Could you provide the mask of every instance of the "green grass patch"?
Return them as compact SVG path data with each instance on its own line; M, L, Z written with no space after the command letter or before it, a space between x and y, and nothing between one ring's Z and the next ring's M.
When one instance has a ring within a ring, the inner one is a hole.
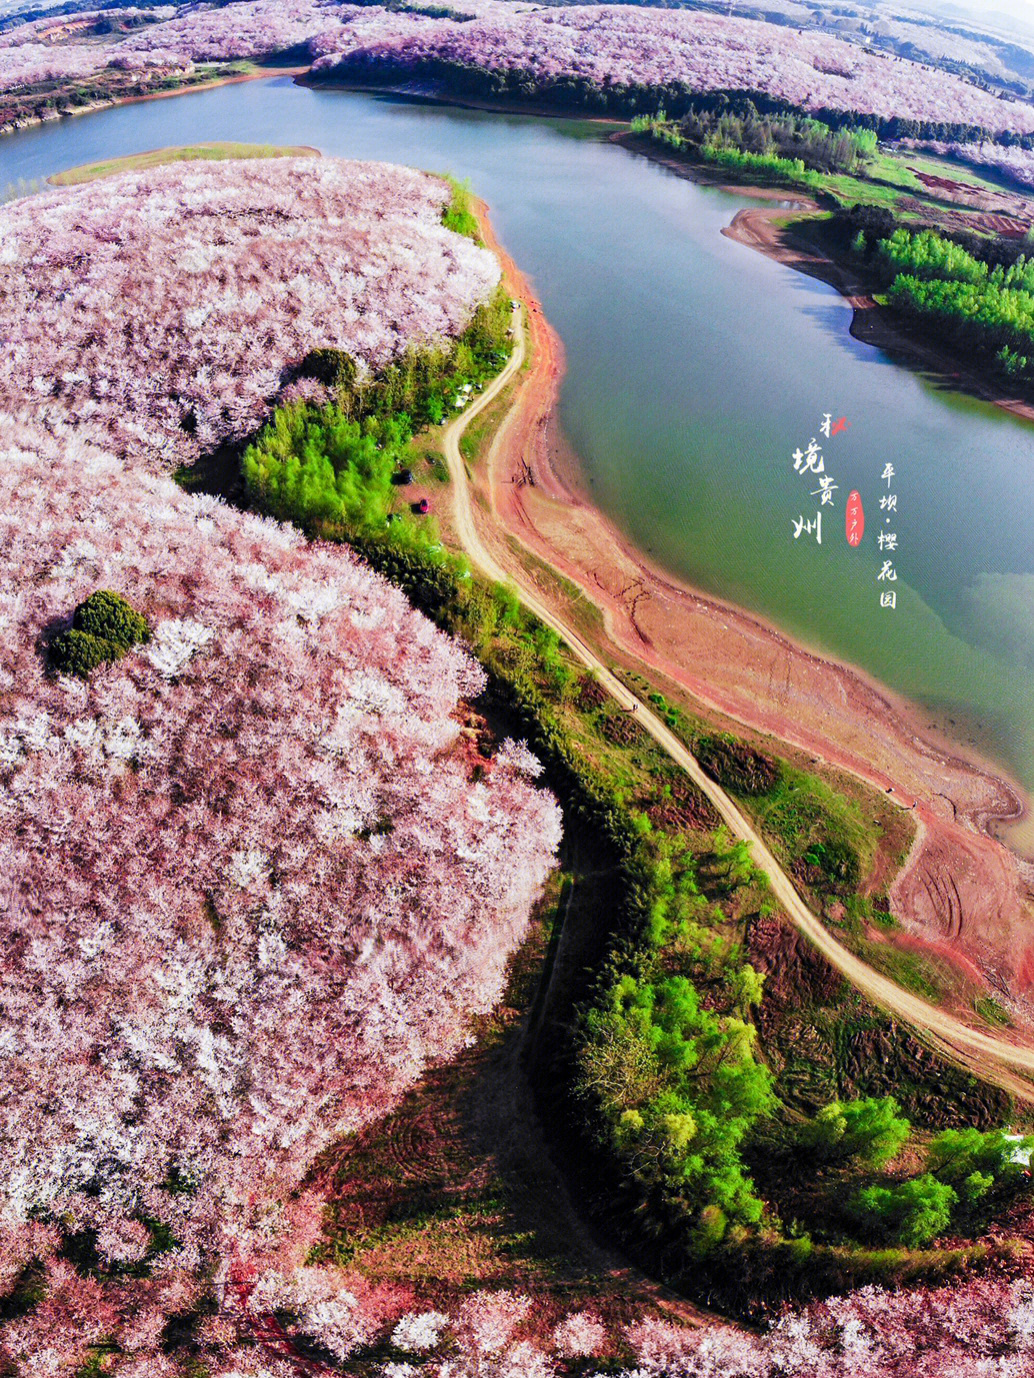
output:
M442 223L447 229L480 242L480 227L472 209L472 193L468 181L461 182L446 174L445 179L451 188L451 198L442 216Z
M804 868L814 887L825 893L848 897L853 894L871 865L877 841L859 805L836 791L817 776L806 774L783 763L775 786L768 792L750 796L750 808L765 835L776 840L787 861L799 871Z
M1009 1027L1013 1023L1008 1011L992 997L987 996L977 998L974 1002L974 1011L989 1024L995 1027Z
M183 161L295 157L320 157L318 151L310 147L228 142L208 142L191 145L163 148L83 165L54 175L48 180L55 186L69 186L83 184L125 172L142 170Z
M865 946L864 956L869 965L892 979L906 990L934 1003L940 1002L942 991L933 974L929 963L916 953L908 952L887 944L870 943Z

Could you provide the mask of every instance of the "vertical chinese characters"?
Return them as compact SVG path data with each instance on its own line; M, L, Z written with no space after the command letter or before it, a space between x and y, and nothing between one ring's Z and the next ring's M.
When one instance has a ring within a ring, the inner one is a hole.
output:
M833 477L827 472L821 446L816 438L812 437L803 451L799 446L791 455L795 473L804 478L811 476L818 486L810 491L810 496L818 499L817 508L813 519L801 513L791 521L795 542L803 535L814 536L817 544L822 544L822 508L835 506L834 494L838 491L838 486ZM847 420L842 418L834 424L831 413L825 413L820 428L821 434L827 439L838 434L847 427Z
M880 495L880 510L884 517L883 525L878 534L878 545L882 556L892 555L898 551L897 531L889 529L896 521L898 498L894 486L896 472L892 463L887 462L882 471L881 480L888 490ZM897 583L897 574L894 559L882 557L877 582L883 586L880 591L880 607L892 610L896 608L896 589L886 586Z

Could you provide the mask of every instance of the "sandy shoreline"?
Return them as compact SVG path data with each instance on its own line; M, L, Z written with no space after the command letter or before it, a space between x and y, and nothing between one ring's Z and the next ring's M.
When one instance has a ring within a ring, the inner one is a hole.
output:
M1006 395L999 384L966 367L958 356L909 332L907 325L869 295L850 268L824 256L782 224L788 208L818 213L822 208L808 194L791 189L768 188L737 184L664 152L645 138L620 132L610 140L665 167L676 175L758 201L778 202L778 208L764 205L743 207L723 233L733 240L834 287L854 309L850 334L861 342L902 357L909 366L926 370L955 390L975 396L1025 420L1034 422L1034 402Z
M619 664L642 662L683 686L711 715L771 736L868 782L910 808L914 800L918 831L908 863L890 890L894 911L918 938L934 941L966 970L977 965L1000 1000L1034 991L1034 950L1029 903L1034 871L992 835L995 825L1021 815L1027 804L1022 790L977 756L929 729L920 709L884 689L857 669L803 648L764 620L682 584L646 559L589 500L578 483L577 460L558 429L556 403L564 368L562 347L524 276L498 243L481 205L482 236L500 256L510 291L526 302L532 359L513 413L493 448L488 465L473 474L483 502L509 537L571 580L601 610L611 651ZM555 586L540 576L541 593L555 595ZM1034 1013L1022 999L1016 1013Z

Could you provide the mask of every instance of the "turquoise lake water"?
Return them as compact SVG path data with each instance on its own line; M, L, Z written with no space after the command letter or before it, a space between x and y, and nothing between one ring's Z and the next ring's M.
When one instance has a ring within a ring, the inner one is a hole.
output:
M562 393L562 420L594 499L652 559L699 587L762 614L811 646L849 660L928 708L931 720L969 730L1028 787L1034 786L1034 428L992 407L951 392L849 337L850 310L836 292L721 236L744 198L687 181L610 143L588 125L467 111L365 94L310 90L278 78L104 111L0 138L0 186L103 158L166 145L220 139L314 145L328 154L393 160L466 178L489 205L500 238L530 278L564 344L568 369ZM791 455L813 437L823 442L825 469L837 485L832 506L818 507L815 475L796 473ZM844 506L851 489L861 493L867 515L867 539L853 551L844 538ZM818 429L825 413L848 418L849 429L825 442ZM822 546L793 523L823 515ZM898 549L880 554L873 538L880 528L897 535ZM892 523L878 510L879 496L892 490L899 505ZM876 578L887 557L899 576L892 586ZM880 608L880 591L895 591L896 609ZM880 477L888 463L896 470L889 486Z

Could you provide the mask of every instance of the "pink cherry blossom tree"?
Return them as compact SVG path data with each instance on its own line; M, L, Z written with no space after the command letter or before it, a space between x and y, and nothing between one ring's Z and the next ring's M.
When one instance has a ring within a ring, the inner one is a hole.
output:
M291 370L315 347L339 347L373 370L407 349L457 335L497 284L500 269L493 255L440 224L449 189L440 178L384 164L313 158L283 158L240 162L185 162L109 178L0 206L0 328L7 350L0 380L0 409L16 410L30 398L36 416L69 421L118 454L172 466L250 432L267 417Z
M465 1039L468 1016L493 1006L560 837L553 798L529 781L536 763L514 747L473 779L456 710L484 682L479 666L342 548L309 545L297 532L183 492L168 477L130 469L60 425L50 434L7 418L0 420L0 618L6 651L0 674L0 964L0 1256L8 1289L32 1259L48 1259L45 1301L2 1331L15 1363L38 1347L74 1367L100 1334L123 1333L138 1351L157 1344L170 1307L197 1299L200 1274L298 1265L319 1233L318 1207L297 1188L321 1148L383 1114L431 1061L448 1057ZM40 640L97 587L115 588L149 619L153 640L83 681L50 676ZM314 1274L302 1275L296 1306L342 1357L369 1332ZM98 1281L90 1282L52 1254L60 1239L79 1239Z

